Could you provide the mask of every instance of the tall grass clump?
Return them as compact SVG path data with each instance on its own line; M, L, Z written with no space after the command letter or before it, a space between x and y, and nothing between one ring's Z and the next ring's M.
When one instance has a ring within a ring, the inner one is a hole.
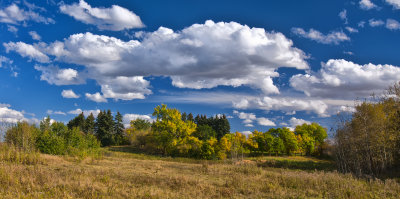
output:
M19 164L34 165L40 163L44 162L43 161L40 157L40 153L36 151L32 150L33 151L26 151L21 148L8 144L2 143L0 145L0 161L7 162L9 162Z

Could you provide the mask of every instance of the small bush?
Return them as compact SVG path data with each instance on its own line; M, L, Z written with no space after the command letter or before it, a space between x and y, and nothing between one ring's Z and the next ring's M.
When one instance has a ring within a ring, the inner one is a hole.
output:
M45 153L55 155L64 155L66 151L66 146L64 138L55 134L52 132L44 132L40 134L37 139L36 146L42 153Z

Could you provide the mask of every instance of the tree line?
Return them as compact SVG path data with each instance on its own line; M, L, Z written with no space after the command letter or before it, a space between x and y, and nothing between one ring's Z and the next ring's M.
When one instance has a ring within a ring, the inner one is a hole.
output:
M256 130L247 137L243 134L238 132L234 133L230 133L230 125L225 115L212 117L208 118L204 115L197 115L194 119L192 114L180 113L178 109L168 108L166 105L156 106L153 115L157 119L152 123L139 119L130 122L130 127L126 131L131 143L140 150L150 153L161 154L171 156L176 156L206 159L224 159L228 157L237 158L244 154L257 155L268 154L283 155L281 154L291 155L295 153L300 153L306 155L321 155L327 134L326 130L317 123L305 124L296 127L295 131L292 131L288 128L283 128L271 129L264 133Z
M336 162L340 171L353 173L359 176L365 175L377 177L383 175L390 175L398 173L400 169L400 84L396 83L385 91L381 97L373 97L371 101L366 100L359 102L355 105L355 110L350 116L343 113L338 115L337 125L335 139Z
M131 121L129 128L124 128L122 115L118 112L113 116L111 110L103 110L95 117L92 113L86 117L82 112L65 125L60 122L50 123L50 117L45 118L40 124L39 128L25 123L20 123L6 132L6 141L10 143L20 143L24 146L24 141L32 139L29 143L44 153L55 154L66 154L76 151L115 145L131 145L140 151L155 154L203 159L216 159L237 158L245 155L288 155L299 154L321 156L327 134L325 129L316 123L299 125L293 132L288 128L272 128L265 132L260 132L256 130L251 134L247 136L239 132L231 133L229 121L225 115L218 115L211 117L204 115L198 115L194 117L192 113L181 113L178 109L170 108L163 104L154 109L153 115L154 121L139 119ZM18 138L19 135L25 135L28 139Z

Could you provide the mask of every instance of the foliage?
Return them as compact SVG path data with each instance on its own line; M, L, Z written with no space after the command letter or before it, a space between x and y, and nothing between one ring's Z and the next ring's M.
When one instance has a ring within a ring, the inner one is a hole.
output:
M37 139L36 143L36 147L43 153L58 155L62 155L66 153L66 145L65 141L61 135L57 135L55 132L51 131L45 131L40 133L40 135Z
M133 146L145 152L167 156L172 156L189 157L205 159L225 159L229 157L235 159L242 158L249 153L252 155L262 155L266 153L279 155L283 154L290 155L303 152L303 145L308 146L309 155L314 154L315 139L319 141L317 147L322 146L326 137L326 133L325 129L315 123L308 125L302 125L297 134L287 128L283 128L271 129L264 133L256 130L247 137L243 134L238 132L234 133L225 133L230 129L228 120L225 115L212 117L208 118L204 115L198 115L192 120L192 114L185 113L181 114L178 109L172 109L163 104L163 105L155 107L153 115L157 118L150 128L150 123L145 120L138 119L131 121L130 127L126 131L127 136ZM306 145L307 142L312 138L313 143Z
M87 134L91 134L96 136L99 141L100 141L102 146L117 145L127 144L128 140L125 133L125 129L123 123L123 117L119 111L114 118L110 110L105 110L100 112L96 119L92 112L86 119L83 113L80 114L76 117L69 121L67 125L69 129L77 128Z
M180 112L176 109L172 109L168 108L164 103L162 106L157 106L154 110L153 116L155 116L156 120L152 126L152 134L151 132L152 141L156 144L158 149L165 155L173 155L177 150L178 145L185 144L184 139L189 136L194 132L196 128L196 124L191 121L183 121Z
M321 155L322 153L322 145L324 144L324 140L327 138L327 134L326 129L323 128L323 127L316 123L311 123L313 124L305 124L298 126L294 129L296 134L301 136L302 140L300 144L300 148L304 151L305 151L307 155L315 154L316 155Z
M83 131L88 134L94 134L95 132L95 118L93 114L94 113L90 113L90 115L86 118Z
M287 128L276 128L278 129L271 128L268 132L269 132L269 134L273 136L273 141L272 148L275 153L286 153L287 155L291 155L294 152L298 150L298 146L297 139L294 133Z
M246 149L245 150L246 136L238 132L233 133L235 134L225 134L224 136L229 143L230 148L229 148L228 152L230 152L231 158L238 159L239 157L243 159L243 156Z
M71 130L61 122L53 122L50 126L50 118L46 117L40 124L40 128L38 128L25 122L19 123L15 126L10 128L6 133L6 142L10 145L15 147L28 153L38 150L43 153L58 155L74 155L83 156L89 152L87 151L94 152L99 150L100 144L92 134L85 134L81 132L79 127L75 127Z
M112 114L110 110L106 111L104 110L99 113L96 120L95 127L95 134L101 143L102 146L108 146L113 145L115 144L114 129L114 122Z
M67 155L65 154L74 155L80 155L81 153L85 153L89 150L99 150L100 145L96 138L91 134L86 134L80 131L80 127L75 127L72 129L67 128L63 123L58 122L54 122L50 127L50 129L45 131L41 131L37 139L36 143L36 147L43 153L58 155Z
M39 130L33 125L31 125L26 122L18 122L16 125L10 128L6 131L5 140L5 142L29 152L35 150L35 142L38 135Z
M374 176L389 175L399 171L400 165L399 158L400 144L400 84L396 83L387 90L384 97L379 99L375 99L370 102L365 100L356 105L354 113L349 117L344 117L344 115L339 115L335 138L336 146L336 158L339 170L343 172L351 172L357 175L370 175Z
M215 136L208 136L211 137L215 137L219 140L226 134L230 133L230 125L225 115L212 117L208 118L207 117L206 115L197 115L194 120L197 125L200 126L206 125L211 127L215 132Z
M148 121L143 119L137 118L139 119L134 120L133 119L130 123L131 128L134 128L136 130L146 130L150 129L152 124Z
M350 121L346 121L336 132L337 154L336 152L339 168L340 170L346 172L352 172L358 175L366 174L376 176L395 166L395 161L396 153L398 149L395 144L396 142L398 131L394 131L389 127L392 125L390 121L393 115L385 111L385 102L375 104L366 102L364 102L356 106L356 112L352 115L352 119Z
M85 117L82 111L80 114L71 120L69 121L67 125L69 129L72 129L76 127L81 128L79 129L84 130L85 128Z
M197 126L196 130L193 134L193 136L198 138L199 139L203 141L208 140L213 137L216 137L216 133L215 133L214 129L207 125L200 125L198 126Z
M116 145L126 144L127 142L126 136L124 134L124 126L122 122L123 122L123 118L119 111L116 115L115 117L114 130L114 140Z

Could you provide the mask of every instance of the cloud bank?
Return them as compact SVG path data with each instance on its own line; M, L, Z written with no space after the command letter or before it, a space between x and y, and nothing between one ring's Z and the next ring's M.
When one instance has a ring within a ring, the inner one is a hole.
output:
M400 79L400 68L392 65L382 65L368 64L362 65L341 59L332 59L322 64L321 68L317 73L305 74L300 74L293 76L290 80L290 85L297 90L304 92L307 96L340 99L355 99L360 96L361 98L370 96L372 93L379 94L385 89Z
M253 28L234 22L227 23L223 22L215 23L209 20L202 24L195 24L180 31L176 31L163 27L153 32L142 32L138 34L140 40L123 41L117 38L89 33L74 34L62 41L57 41L47 44L36 44L32 45L21 42L16 43L10 42L4 44L8 51L14 51L24 56L44 63L49 60L49 56L58 61L85 66L89 77L96 80L99 84L104 97L123 100L142 99L147 95L151 94L150 83L143 77L156 76L165 76L170 77L174 86L181 88L190 88L194 89L213 88L219 86L231 86L236 87L245 85L261 90L264 94L279 93L279 89L273 84L272 78L280 75L275 71L281 67L288 67L300 69L308 69L307 58L304 52L297 48L293 47L293 42L280 33L274 32L268 32L261 28ZM21 49L30 48L34 53L25 53ZM70 83L80 83L77 78Z

